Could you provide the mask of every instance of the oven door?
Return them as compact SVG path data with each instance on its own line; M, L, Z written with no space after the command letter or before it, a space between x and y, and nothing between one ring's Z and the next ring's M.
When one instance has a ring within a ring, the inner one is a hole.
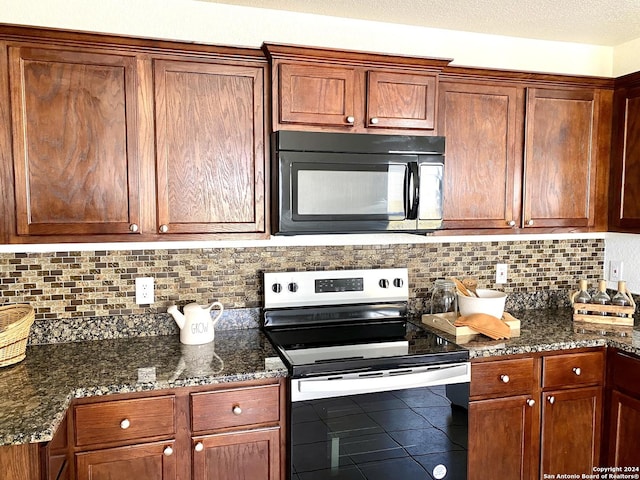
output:
M291 412L291 480L327 479L334 478L353 480L378 480L396 478L406 480L430 480L434 479L467 480L467 415L470 371L470 364L466 362L460 364L392 370L361 374L342 374L291 380L292 403Z
M321 153L315 152L286 152L278 152L279 171L278 178L278 234L310 233L348 233L386 231L414 231L437 228L441 225L442 179L443 167L439 156L435 156L438 162L427 162L418 155Z

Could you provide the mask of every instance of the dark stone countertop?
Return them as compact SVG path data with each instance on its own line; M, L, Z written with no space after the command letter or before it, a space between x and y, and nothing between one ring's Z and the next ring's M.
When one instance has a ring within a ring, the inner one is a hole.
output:
M0 369L0 445L5 445L49 441L62 420L73 398L220 383L286 376L288 372L265 336L257 329L218 331L213 343L200 346L181 345L177 335L102 340L29 346L26 353L26 359L17 364Z
M181 345L177 335L101 340L33 346L28 347L26 359L21 363L0 369L0 445L49 441L73 398L152 390L286 376L287 371L269 342L257 328L216 332L216 339L212 344L194 347ZM508 340L493 341L482 336L462 345L470 351L470 359L588 347L609 346L640 355L640 324L637 318L634 327L586 326L573 323L571 309L525 310L510 313L521 320L521 335ZM434 329L439 334L450 341L453 337ZM156 379L140 378L150 372Z
M521 329L520 336L505 340L492 340L487 337L480 335L472 340L462 344L465 348L469 349L471 359L477 358L551 351L588 347L609 346L628 352L640 355L640 321L636 317L634 326L623 327L599 324L574 323L572 317L572 309L566 308L553 309L527 310L509 312L521 321ZM455 341L454 337L432 327L424 327L436 332L447 340Z

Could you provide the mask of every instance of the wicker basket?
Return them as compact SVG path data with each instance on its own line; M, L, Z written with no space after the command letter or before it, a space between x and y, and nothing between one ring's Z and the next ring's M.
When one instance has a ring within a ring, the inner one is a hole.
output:
M0 307L0 367L11 365L20 362L25 358L25 354L28 336L35 317L34 309L30 305L24 304L17 304Z

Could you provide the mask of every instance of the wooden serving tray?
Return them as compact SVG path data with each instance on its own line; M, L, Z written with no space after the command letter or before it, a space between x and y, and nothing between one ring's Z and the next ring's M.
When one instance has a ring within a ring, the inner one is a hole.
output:
M431 326L455 337L456 343L465 343L476 338L482 334L467 326L456 327L454 323L458 316L456 313L446 313L444 314L424 314L422 317L422 323ZM520 320L515 318L505 311L502 319L510 326L511 332L511 337L515 337L520 336Z

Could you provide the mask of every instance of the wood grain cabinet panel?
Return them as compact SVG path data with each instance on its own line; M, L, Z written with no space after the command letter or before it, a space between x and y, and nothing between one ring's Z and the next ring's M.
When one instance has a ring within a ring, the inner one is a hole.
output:
M132 225L139 224L138 180L139 176L136 135L137 131L137 79L135 57L97 53L81 48L68 49L11 47L9 51L12 100L13 148L15 187L16 229L18 235L110 234L129 233Z
M599 465L600 453L601 418L602 404L602 387L596 387L542 392L541 477L546 474L551 475L561 473L571 475L591 474L594 467Z
M76 454L76 480L176 480L176 463L175 446L173 441L142 444L85 452Z
M199 437L194 437L193 468L193 480L205 480L209 479L224 480L249 479L254 480L280 480L280 428L270 428Z
M617 87L614 96L614 124L612 146L612 170L610 188L610 226L612 230L635 232L640 232L640 200L637 193L638 185L640 185L640 85L640 74L636 74L630 77L633 86L625 86Z
M279 385L269 385L261 387L239 388L209 392L191 393L192 430L196 432L255 424L272 423L278 423L280 416Z
M604 380L604 351L584 353L570 354L558 356L552 356L543 359L543 365L542 384L543 388L566 388L602 384Z
M264 190L265 186L264 119L263 99L264 91L264 69L256 67L182 61L157 60L154 65L155 91L158 195L158 233L210 233L265 232Z
M367 116L365 121L367 128L391 128L425 130L433 130L435 126L435 107L437 76L424 74L391 72L370 70L367 74Z
M638 453L637 444L640 433L640 398L634 398L618 391L614 391L611 396L610 419L609 443L608 454L608 465L618 467L640 467Z
M497 397L530 394L536 388L537 377L535 373L536 361L532 358L521 358L523 359L504 360L500 360L482 363L474 364L472 370L472 379L470 389L470 396L473 398Z
M530 480L537 477L537 455L538 437L536 430L539 424L539 405L529 396L515 396L506 398L470 402L469 410L469 421L468 480L485 480L489 471L491 478L510 480Z
M78 447L107 443L139 441L148 438L174 435L176 430L175 421L175 399L173 395L168 396L109 401L76 406L74 410L75 432L75 442Z
M356 114L355 95L355 88L356 74L353 68L334 66L318 66L299 64L283 63L278 66L279 82L278 98L279 104L278 109L280 122L285 123L349 127L353 126L354 120L349 121L349 117L354 118Z
M598 105L595 89L554 89L528 88L527 93L525 154L524 207L524 227L590 227L594 225L598 120Z
M444 184L444 228L506 228L519 225L521 198L521 174L522 170L521 149L517 149L517 139L521 138L522 118L522 91L514 86L497 86L442 81L439 86L439 134L446 137L446 154Z

